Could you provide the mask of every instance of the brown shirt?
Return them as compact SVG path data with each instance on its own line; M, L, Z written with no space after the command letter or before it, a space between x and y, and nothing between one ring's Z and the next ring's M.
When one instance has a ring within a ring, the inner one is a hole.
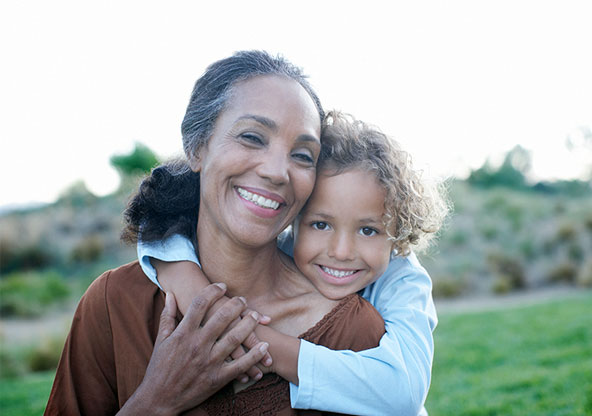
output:
M156 285L146 278L137 261L104 273L92 283L78 305L58 368L45 415L111 415L116 413L135 391L142 381L151 356L158 329L160 315L164 306L164 295ZM335 349L361 350L375 347L384 333L384 322L378 313L368 302L356 295L350 295L344 299L318 323L300 337L309 341ZM198 407L186 413L196 415L266 415L322 414L314 411L295 411L290 408L289 384L276 374L269 374L257 383L235 394L230 384Z

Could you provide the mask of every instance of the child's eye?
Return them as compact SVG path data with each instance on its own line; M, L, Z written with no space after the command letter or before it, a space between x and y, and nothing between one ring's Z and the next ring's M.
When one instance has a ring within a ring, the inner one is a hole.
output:
M318 221L316 222L314 222L311 224L314 229L322 231L328 229L329 227L329 226L326 222Z
M365 236L373 236L378 234L378 232L376 229L369 227L362 227L360 230L360 234L364 235Z

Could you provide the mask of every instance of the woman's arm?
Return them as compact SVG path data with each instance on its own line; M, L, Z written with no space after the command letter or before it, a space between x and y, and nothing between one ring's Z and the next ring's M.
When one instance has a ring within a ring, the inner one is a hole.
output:
M224 292L224 287L211 285L199 293L184 319L177 325L174 297L168 295L158 328L158 334L152 356L144 362L143 353L151 350L151 340L133 337L131 346L129 337L123 336L127 324L140 322L135 319L153 306L142 303L137 308L133 302L122 302L118 294L129 291L130 285L123 287L110 280L111 272L106 272L91 285L79 303L57 372L45 413L46 415L77 414L113 415L129 396L120 414L138 414L143 409L148 409L150 414L172 414L193 407L260 360L268 347L262 343L240 359L229 363L225 359L236 344L253 331L258 322L252 317L246 318L228 332L227 325L247 307L239 298L234 298L225 304L211 321L204 323L205 312ZM131 363L124 357L126 351L140 346L140 351ZM143 373L147 362L148 368L139 387L134 387L134 375ZM151 329L149 320L137 330L143 335ZM126 375L120 381L118 371ZM131 307L130 314L123 312ZM118 326L115 332L112 323Z

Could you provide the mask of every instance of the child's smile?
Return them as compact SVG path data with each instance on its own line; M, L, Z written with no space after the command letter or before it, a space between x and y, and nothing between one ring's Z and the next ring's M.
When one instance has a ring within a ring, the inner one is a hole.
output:
M295 262L301 271L317 288L325 296L332 299L340 299L363 288L377 279L385 270L389 262L392 245L389 240L383 222L386 191L373 174L358 167L332 176L327 172L318 175L316 186L311 197L296 224L296 238L294 252Z

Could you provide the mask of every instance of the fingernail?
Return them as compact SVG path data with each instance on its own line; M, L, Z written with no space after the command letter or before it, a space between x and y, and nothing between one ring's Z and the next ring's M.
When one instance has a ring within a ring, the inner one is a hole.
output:
M269 345L269 344L265 342L263 343L262 343L260 347L259 346L260 351L265 353L265 351L266 353Z
M226 284L221 282L219 283L215 283L214 285L218 286L220 288L225 291L227 288Z
M249 379L248 376L245 376L241 378L240 381L242 383L247 383Z
M264 365L268 367L272 365L272 358L270 358L272 357L268 358L264 361Z
M258 381L259 380L261 379L263 375L262 373L258 373L254 378L254 380Z
M251 314L251 315L258 323L259 319L259 313L258 313L255 311L254 310Z
M241 297L238 297L241 302L245 305L247 305L246 299L244 297L240 296Z

